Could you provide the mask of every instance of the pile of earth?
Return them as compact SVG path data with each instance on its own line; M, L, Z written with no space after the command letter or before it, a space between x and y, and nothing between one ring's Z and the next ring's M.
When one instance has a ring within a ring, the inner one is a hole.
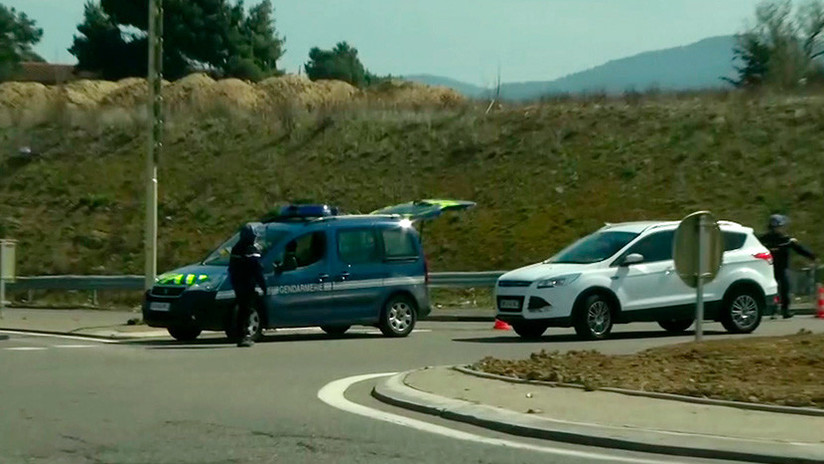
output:
M372 99L394 105L425 106L452 106L464 101L464 97L450 89L396 81L392 81L367 91L362 91L342 81L325 80L313 81L304 76L290 75L274 77L255 83L234 79L215 80L203 73L190 75L174 82L164 82L164 99L171 109L208 109L218 105L256 111L288 104L310 109L350 102L360 99ZM132 108L147 102L148 88L146 80L139 78L128 78L117 82L90 80L81 80L58 86L47 86L37 83L9 82L0 84L0 109L13 114L41 111L57 105L83 109L114 108Z
M631 355L610 356L594 351L574 351L565 353L541 351L524 360L502 360L488 357L470 367L479 371L521 379L584 385L588 389L608 387L727 400L805 407L824 408L824 335L803 330L794 336L726 339L655 348Z

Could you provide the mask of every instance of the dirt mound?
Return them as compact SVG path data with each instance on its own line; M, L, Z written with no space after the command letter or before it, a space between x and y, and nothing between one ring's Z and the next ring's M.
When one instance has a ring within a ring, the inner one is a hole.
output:
M233 105L245 109L256 109L262 100L262 92L249 83L238 79L225 79L216 82L212 85L201 89L195 92L195 97L199 103L205 104L214 101L229 105Z
M72 82L59 89L68 104L83 108L95 108L112 92L119 88L119 84L115 82L105 81L82 80Z
M54 99L55 95L54 89L38 83L7 82L0 84L0 106L6 109L21 110L29 108L41 106L47 104Z
M313 86L313 82L304 76L290 75L268 78L257 84L257 89L261 91L263 95L263 104L266 106L278 106L290 101L304 103L305 97L311 90Z
M196 73L185 77L172 83L165 92L164 96L166 101L172 106L190 103L196 103L198 99L202 99L207 90L215 84L215 80L203 73Z
M325 106L336 105L366 97L395 105L451 107L463 102L464 98L451 89L397 81L386 82L366 93L345 82L332 80L312 81L305 76L291 75L270 78L256 84L236 79L215 80L203 73L196 73L172 83L164 81L164 99L171 110L207 109L215 104L252 110L274 108L288 104L293 104L310 110ZM148 89L146 78L128 78L116 82L84 80L73 82L65 86L49 87L36 83L5 83L0 85L0 107L12 112L37 107L53 102L65 103L69 107L87 109L116 107L130 109L147 103Z
M100 102L101 106L119 107L130 108L147 104L148 96L148 87L146 79L138 78L128 78L116 82L117 88L106 95ZM167 81L163 81L163 88L168 89L170 83Z
M399 80L389 80L377 85L374 89L368 90L370 99L393 105L432 106L453 107L465 102L466 98L455 90L445 87L430 86L418 83Z
M697 344L692 343L651 349L634 355L610 356L593 351L560 353L543 351L532 354L528 360L510 361L486 358L472 367L490 373L524 379L579 384L589 388L610 387L748 402L759 402L784 405L824 408L824 384L820 381L824 373L824 335L803 331L794 336L715 340Z

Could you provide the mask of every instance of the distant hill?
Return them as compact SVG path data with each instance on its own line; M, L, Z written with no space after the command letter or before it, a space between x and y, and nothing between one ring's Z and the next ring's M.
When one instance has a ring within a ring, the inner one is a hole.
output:
M551 94L596 92L621 93L630 90L644 91L653 88L664 90L691 90L724 87L722 76L734 75L733 58L735 36L720 36L702 40L686 46L647 52L621 59L611 61L588 70L572 74L553 81L510 83L503 84L501 90L502 97L511 100L521 100L534 99ZM489 95L490 91L476 86L441 77L421 75L408 78L432 85L446 85L471 97Z

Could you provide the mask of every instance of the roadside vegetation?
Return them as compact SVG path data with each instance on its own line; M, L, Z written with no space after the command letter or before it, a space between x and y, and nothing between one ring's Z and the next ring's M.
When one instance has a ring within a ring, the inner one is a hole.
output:
M367 212L388 204L426 197L455 197L479 202L475 211L447 216L426 227L424 240L434 271L507 269L544 259L572 240L608 222L644 219L677 219L696 209L711 209L717 216L760 228L768 214L777 210L791 215L793 233L817 250L824 249L818 225L824 212L820 159L824 110L819 96L729 94L575 99L496 109L485 115L485 104L402 104L398 100L364 99L309 110L295 105L252 111L230 106L183 106L168 118L165 153L160 165L160 269L167 269L199 259L246 220L258 218L283 201L321 201L337 204L350 212ZM9 119L0 129L0 235L20 240L20 274L120 274L142 272L143 179L145 118L140 108L114 108L99 112L57 103L26 124ZM19 156L19 147L30 147L32 155Z

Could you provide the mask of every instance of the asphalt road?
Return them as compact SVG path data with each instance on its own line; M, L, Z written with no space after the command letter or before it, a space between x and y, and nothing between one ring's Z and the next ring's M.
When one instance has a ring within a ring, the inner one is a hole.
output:
M489 356L521 358L537 350L597 349L608 353L627 353L654 346L690 340L690 336L668 337L654 325L620 326L611 341L577 343L568 331L554 330L540 342L522 343L513 332L493 331L488 323L424 323L408 339L384 339L374 329L358 329L338 340L313 331L273 333L252 349L239 349L220 338L210 338L187 345L165 340L112 343L11 334L7 340L0 336L0 462L5 464L30 463L148 463L422 463L479 464L484 463L707 462L566 445L507 436L389 407L375 401L368 395L374 380L353 384L340 403L348 402L470 434L478 439L468 441L358 415L328 405L318 398L318 391L331 382L356 375L395 372L430 365L468 363ZM766 321L757 335L796 333L803 326L822 331L824 322L805 318L788 321ZM726 337L714 323L706 328L707 338Z

